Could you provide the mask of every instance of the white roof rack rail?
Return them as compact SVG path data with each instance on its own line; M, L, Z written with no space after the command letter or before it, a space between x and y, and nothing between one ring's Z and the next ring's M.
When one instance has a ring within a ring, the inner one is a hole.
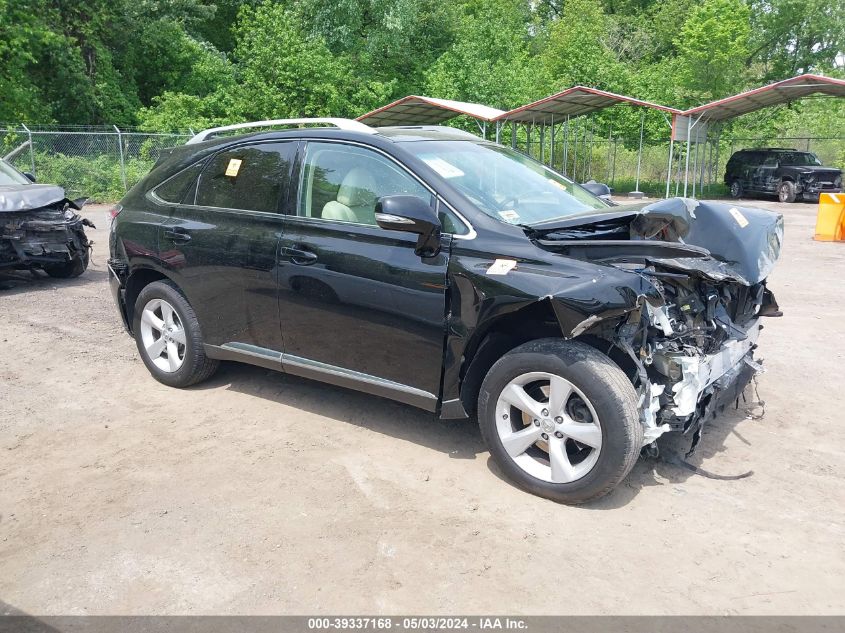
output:
M206 129L198 133L185 143L193 144L202 142L219 133L235 130L285 125L324 124L332 125L342 130L373 134L378 133L375 129L358 121L342 118L307 118L285 119L268 120L242 123Z

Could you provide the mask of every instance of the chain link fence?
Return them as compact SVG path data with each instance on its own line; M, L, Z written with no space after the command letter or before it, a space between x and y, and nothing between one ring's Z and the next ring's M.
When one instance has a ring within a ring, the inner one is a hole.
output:
M87 197L94 202L112 202L118 200L149 171L161 154L163 149L184 144L192 134L151 133L113 128L35 128L22 125L0 127L0 156L5 156L18 170L31 173L40 182L57 184L65 188L68 197Z
M0 126L0 157L11 154L9 161L20 170L31 173L41 182L58 184L65 188L69 197L86 197L97 202L112 202L118 200L149 171L164 149L185 143L193 134L148 133L130 129L78 127L45 128L20 125ZM553 149L549 134L541 147L535 134L529 149L522 139L519 148L581 183L591 179L609 184L615 192L623 194L638 189L649 196L662 197L666 191L669 139L644 139L641 156L638 150L638 140L586 134L570 139L565 150L562 135L558 135ZM722 180L726 163L731 154L739 149L757 147L788 147L816 153L824 165L845 168L845 137L831 138L762 137L758 138L722 138L718 143L709 143L706 152L702 149L699 158L704 164L691 160L690 167L704 185L703 196L726 194ZM673 158L671 194L682 193L685 144L676 142ZM510 140L503 138L503 143L509 146Z

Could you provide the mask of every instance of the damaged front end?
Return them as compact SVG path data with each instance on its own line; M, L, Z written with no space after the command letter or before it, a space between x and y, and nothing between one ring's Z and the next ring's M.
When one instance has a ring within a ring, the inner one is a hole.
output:
M634 383L639 392L641 417L645 430L644 444L650 444L666 431L677 431L693 434L691 453L699 440L703 424L730 402L735 401L762 366L753 359L762 317L782 315L765 281L780 253L783 229L782 216L758 209L742 209L718 203L673 199L616 213L595 222L571 221L534 235L536 243L546 249L575 258L600 263L637 276L657 291L639 296L635 307L620 321L589 324L599 336L612 342L632 362Z
M72 277L81 274L88 266L91 244L84 231L85 226L94 227L92 223L78 214L85 199L74 201L67 199L62 188L49 185L0 186L0 269L31 269L40 268L57 277Z

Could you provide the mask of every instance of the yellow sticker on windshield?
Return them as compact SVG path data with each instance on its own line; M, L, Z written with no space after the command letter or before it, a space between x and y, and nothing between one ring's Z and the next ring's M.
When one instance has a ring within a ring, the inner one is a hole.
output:
M237 176L242 163L242 159L231 158L228 164L225 172L225 176L231 177L235 177Z
M565 191L567 190L567 187L563 184L555 180L551 179L547 179L549 183L550 183Z

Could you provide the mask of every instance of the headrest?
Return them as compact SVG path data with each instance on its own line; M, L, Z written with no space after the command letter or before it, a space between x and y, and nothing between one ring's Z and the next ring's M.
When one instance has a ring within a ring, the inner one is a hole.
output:
M350 170L343 180L339 189L337 196L337 201L347 206L351 207L375 205L376 197L375 191L376 187L375 181L367 170L357 167Z

